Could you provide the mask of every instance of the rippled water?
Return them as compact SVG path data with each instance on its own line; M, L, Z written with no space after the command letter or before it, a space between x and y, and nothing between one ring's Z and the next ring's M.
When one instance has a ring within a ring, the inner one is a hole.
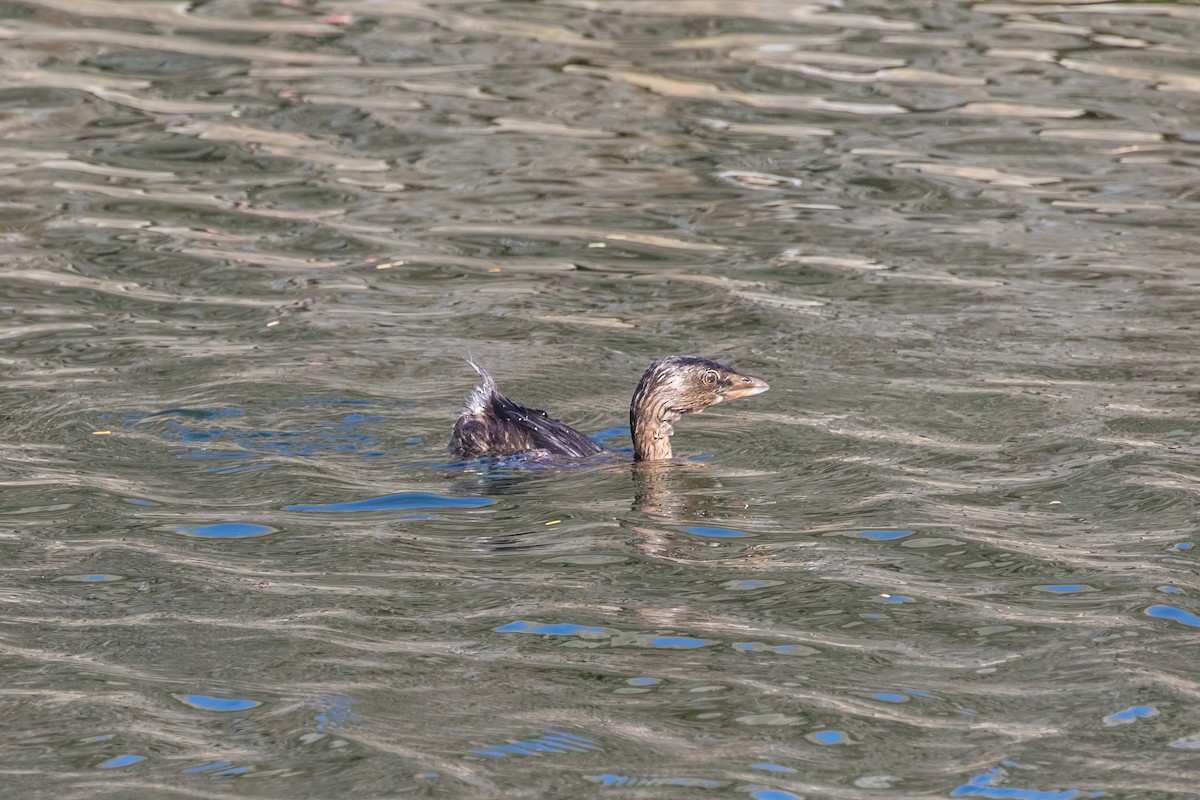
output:
M1200 745L1197 383L1200 10L1189 4L560 0L556 2L135 2L31 0L4 3L0 33L0 376L5 398L0 439L0 654L5 796L207 798L453 797L1018 798L1194 797ZM473 380L466 353L491 369L509 394L581 426L617 452L586 465L456 462L444 445ZM673 467L631 471L624 409L639 374L655 356L705 354L767 378L773 391L680 422Z

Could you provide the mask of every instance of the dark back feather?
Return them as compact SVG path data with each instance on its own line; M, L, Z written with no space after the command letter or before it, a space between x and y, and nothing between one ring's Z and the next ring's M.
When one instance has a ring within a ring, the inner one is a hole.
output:
M549 417L544 411L527 407L510 400L500 392L490 374L473 362L469 362L480 375L481 380L455 426L450 444L451 449L460 456L470 458L501 456L531 453L582 458L599 453L602 448L586 436L563 422Z

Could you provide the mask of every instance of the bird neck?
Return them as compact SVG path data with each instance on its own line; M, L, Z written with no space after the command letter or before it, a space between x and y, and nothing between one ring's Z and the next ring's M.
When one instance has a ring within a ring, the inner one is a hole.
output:
M670 440L673 430L671 423L679 419L681 414L669 407L662 392L657 392L643 380L634 395L630 409L630 425L634 448L634 461L668 460L672 458L672 449Z

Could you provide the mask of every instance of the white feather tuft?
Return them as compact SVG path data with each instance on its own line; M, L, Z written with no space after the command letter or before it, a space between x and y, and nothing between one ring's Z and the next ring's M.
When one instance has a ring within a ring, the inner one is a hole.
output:
M494 380L489 373L471 358L467 356L466 361L478 374L481 379L468 400L464 413L479 414L489 405L489 399L497 390Z

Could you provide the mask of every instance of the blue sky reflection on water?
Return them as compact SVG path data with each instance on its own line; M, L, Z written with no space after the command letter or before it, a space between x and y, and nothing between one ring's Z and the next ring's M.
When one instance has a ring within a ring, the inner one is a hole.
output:
M351 501L323 504L299 504L287 506L284 510L325 513L344 512L358 512L421 509L474 508L491 505L496 501L483 497L453 497L421 492L405 492Z
M1040 790L1019 788L1006 785L1011 773L1003 767L998 767L973 777L965 783L954 788L950 795L952 797L1012 798L1016 800L1072 800L1076 798L1104 796L1102 792L1071 789L1061 790Z
M250 523L231 523L216 523L205 525L176 527L176 530L201 538L223 538L228 539L247 538L261 536L274 531L272 527Z

